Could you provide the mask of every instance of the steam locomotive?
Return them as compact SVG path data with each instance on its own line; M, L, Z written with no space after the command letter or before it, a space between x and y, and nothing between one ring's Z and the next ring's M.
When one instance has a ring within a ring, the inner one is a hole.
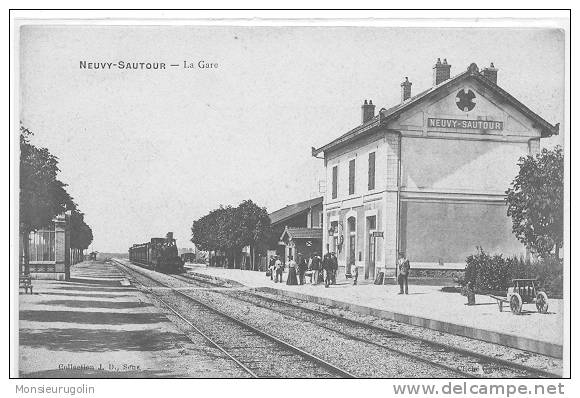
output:
M184 271L184 263L178 255L178 251L175 240L172 232L168 232L165 238L152 238L151 241L141 244L135 244L129 248L129 258L131 262L137 265L157 271L168 273L180 273Z

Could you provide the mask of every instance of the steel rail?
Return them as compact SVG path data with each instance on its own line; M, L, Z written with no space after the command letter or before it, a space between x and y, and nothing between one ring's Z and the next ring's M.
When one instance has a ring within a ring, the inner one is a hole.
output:
M183 316L174 308L164 300L157 294L153 293L153 291L149 288L149 292L154 295L156 300L160 302L176 316L188 325L204 338L211 344L223 353L232 360L240 367L246 372L250 374L254 378L260 378L255 373L234 357L225 349L197 327Z
M438 367L447 371L450 371L466 378L478 378L481 376L466 372L456 368L430 360L421 357L402 350L398 349L367 339L345 332L329 326L322 325L294 314L282 313L287 316L305 321L314 325L344 336L352 340L358 341L363 343L372 345L403 356L410 359L425 363L429 365ZM264 309L273 310L271 307L228 294L229 292L221 290L216 292L246 303L249 303ZM244 291L245 293L264 300L284 304L284 302L258 295L252 292ZM177 280L189 279L191 278L181 276L181 278L174 276ZM309 309L296 305L296 307L301 310L309 310ZM321 313L328 317L329 315Z
M151 288L147 290L156 297L154 298L160 302L176 316L188 325L204 338L212 345L223 353L246 372L250 374L254 378L259 378L256 374L228 352L220 345L212 339L206 334L192 323L184 317L172 306L164 300L157 294L155 294ZM127 267L123 264L115 260L114 261L122 267L126 269Z
M176 288L159 281L148 275L138 270L130 268L116 260L112 260L124 267L124 268L128 268L137 273L150 279L159 284L169 288L176 293L183 296L201 306L245 328L282 346L291 351L296 353L305 358L320 365L324 368L332 372L345 378L356 378L356 376L345 370L340 368L321 358L287 342L282 340L247 323L220 310L185 293Z
M265 297L250 290L243 290L246 294L251 295L260 299L267 300L298 309L303 310L312 314L321 315L330 318L359 327L363 327L387 334L406 339L418 341L434 348L445 349L463 355L475 357L491 364L497 364L506 367L539 375L546 378L562 378L562 375L555 373L512 362L500 358L496 358L465 349L438 342L432 341L422 337L408 335L387 329L383 327L347 318L340 317L336 315L318 310L305 307L298 304L288 302L269 297ZM220 286L216 283L190 275L173 275L176 279L183 280L191 280L215 286ZM356 338L360 338L328 327L320 326ZM382 345L385 348L397 351L400 351L393 348ZM217 293L226 294L226 292L216 290ZM377 345L378 343L368 340L367 342ZM475 376L471 373L466 373L471 377ZM237 299L247 302L241 298ZM461 372L459 369L455 371ZM528 378L536 378L531 376ZM425 359L420 360L427 361Z

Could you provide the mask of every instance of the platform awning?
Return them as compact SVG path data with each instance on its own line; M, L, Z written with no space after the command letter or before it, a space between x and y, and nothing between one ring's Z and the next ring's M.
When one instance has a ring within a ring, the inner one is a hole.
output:
M296 227L292 228L286 227L280 238L280 241L285 241L301 239L311 239L309 240L315 239L322 240L323 236L322 228L308 228Z

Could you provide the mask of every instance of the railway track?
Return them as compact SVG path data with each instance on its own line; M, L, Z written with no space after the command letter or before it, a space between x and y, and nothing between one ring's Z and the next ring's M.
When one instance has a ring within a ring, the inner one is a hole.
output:
M355 376L345 370L249 324L218 309L213 306L156 279L146 273L129 267L115 260L115 264L152 295L165 307L208 341L210 345L218 349L227 357L236 363L245 373L254 378L271 377L325 378L351 378ZM157 286L149 286L151 281Z
M397 353L416 360L422 361L447 370L451 370L459 373L464 377L527 378L562 378L559 374L496 358L418 337L406 335L378 326L338 316L325 312L309 308L283 300L279 300L246 290L219 289L211 292L233 297L238 300L314 324L319 327L344 335L355 340ZM172 275L177 279L215 287L219 285L205 279L197 278L191 275Z

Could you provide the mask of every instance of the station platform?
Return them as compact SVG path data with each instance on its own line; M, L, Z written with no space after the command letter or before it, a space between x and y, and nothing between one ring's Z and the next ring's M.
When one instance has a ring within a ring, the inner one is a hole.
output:
M71 281L33 280L34 294L19 293L19 332L18 336L19 356L19 378L101 378L230 377L238 374L229 362L221 359L216 349L209 348L201 336L193 334L189 337L172 322L172 316L157 309L147 297L130 284L121 272L111 264L95 261L87 261L71 267Z
M322 304L432 329L551 356L557 358L562 358L563 350L563 331L564 307L563 300L549 298L549 310L547 314L536 313L535 304L525 304L521 315L513 315L506 305L501 313L496 301L485 295L476 295L476 306L466 306L467 298L458 293L443 292L440 286L418 285L409 284L409 295L399 295L399 285L374 285L372 280L359 280L355 287L351 279L345 279L343 275L338 276L336 285L325 288L324 284L314 285L308 284L296 286L286 286L287 273L283 277L284 283L275 283L262 272L234 269L217 268L191 264L186 266L189 273L200 275L271 293L275 293Z

